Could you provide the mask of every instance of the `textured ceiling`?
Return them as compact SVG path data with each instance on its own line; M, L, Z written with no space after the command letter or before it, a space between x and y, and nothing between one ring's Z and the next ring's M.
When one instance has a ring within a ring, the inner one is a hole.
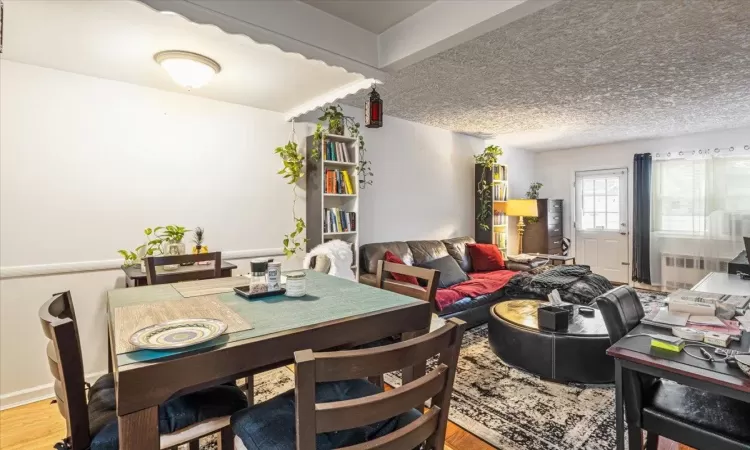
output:
M563 0L550 7L401 70L381 90L385 113L393 116L469 134L500 137L505 145L533 150L549 150L635 139L659 137L750 125L750 0L651 0ZM345 103L363 105L364 94L348 98Z
M379 34L431 4L435 0L301 0L308 4L360 27L373 33Z

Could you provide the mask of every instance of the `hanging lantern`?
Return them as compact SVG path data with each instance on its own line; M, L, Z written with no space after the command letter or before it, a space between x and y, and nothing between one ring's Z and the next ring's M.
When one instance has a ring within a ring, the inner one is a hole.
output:
M382 127L383 121L383 102L374 86L373 87L365 106L365 126L369 128L378 128Z

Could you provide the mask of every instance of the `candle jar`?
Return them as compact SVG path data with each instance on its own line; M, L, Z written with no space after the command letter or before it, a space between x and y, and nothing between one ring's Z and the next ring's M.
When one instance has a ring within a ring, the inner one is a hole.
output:
M306 276L305 272L292 272L287 274L286 285L286 296L291 297L301 297L306 295Z

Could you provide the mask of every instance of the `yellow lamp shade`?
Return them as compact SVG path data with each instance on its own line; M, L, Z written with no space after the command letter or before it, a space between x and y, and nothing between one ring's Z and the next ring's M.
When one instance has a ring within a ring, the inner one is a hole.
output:
M537 201L534 199L511 199L507 201L505 209L505 214L509 216L524 217L538 217L538 210Z

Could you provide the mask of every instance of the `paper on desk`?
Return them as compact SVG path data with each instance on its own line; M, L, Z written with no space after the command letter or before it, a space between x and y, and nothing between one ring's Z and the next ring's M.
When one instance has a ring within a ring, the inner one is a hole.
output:
M690 315L689 319L688 321L692 324L704 325L719 326L724 326L725 324L718 317L714 316Z
M690 313L676 312L671 312L666 308L662 308L650 321L676 326L686 326Z
M746 331L750 331L750 312L746 312L743 316L736 316L735 318L740 324L742 328Z

